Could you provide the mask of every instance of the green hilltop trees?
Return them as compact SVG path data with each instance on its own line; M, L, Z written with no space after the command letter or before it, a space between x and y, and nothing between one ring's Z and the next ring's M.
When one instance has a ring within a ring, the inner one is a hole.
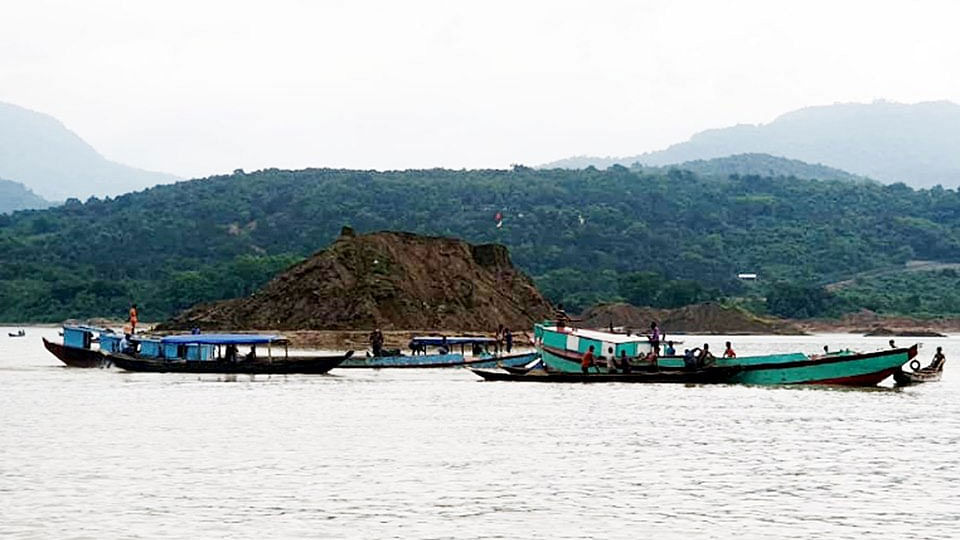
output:
M872 301L878 292L869 281L827 293L821 286L869 270L897 268L910 259L960 261L960 194L948 189L913 190L903 185L758 176L704 177L683 170L647 173L616 166L604 171L555 169L366 171L321 169L290 171L273 169L176 183L114 198L74 201L62 207L0 215L0 321L58 321L69 317L122 316L131 300L139 303L143 319L160 319L194 303L249 294L283 268L327 246L346 223L360 232L391 230L460 237L473 243L496 242L508 245L515 264L534 277L547 296L572 311L612 299L669 308L697 301L750 297L754 308L788 316L834 315L871 304L898 314L912 312L909 302ZM747 287L736 278L739 272L758 272L761 281ZM896 282L908 299L915 292L915 279ZM494 215L501 212L503 227L497 229Z

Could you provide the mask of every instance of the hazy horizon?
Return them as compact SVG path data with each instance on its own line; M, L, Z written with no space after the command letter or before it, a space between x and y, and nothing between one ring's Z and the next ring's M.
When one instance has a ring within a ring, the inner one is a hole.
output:
M115 0L76 4L62 1L12 2L0 23L0 71L6 74L0 100L54 116L108 158L137 167L196 177L244 169L323 167L371 169L509 167L513 162L534 165L576 155L623 156L664 148L704 129L769 122L792 109L842 102L960 100L960 84L948 68L960 52L952 27L959 8L949 2L842 3L796 2L776 5L755 1L718 5L708 2L631 2L514 4L495 2L461 4L344 2L318 4L289 0L265 4L234 2L128 4Z

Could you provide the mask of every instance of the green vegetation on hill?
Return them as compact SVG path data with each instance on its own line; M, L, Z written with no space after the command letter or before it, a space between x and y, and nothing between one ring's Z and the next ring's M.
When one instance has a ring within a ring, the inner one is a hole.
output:
M960 273L955 269L949 268L944 270L917 272L903 272L863 278L858 278L848 285L833 291L833 295L846 306L862 308L886 315L909 315L925 317L943 316L960 317Z
M668 307L689 301L750 296L753 306L776 314L823 315L855 308L818 287L862 271L894 267L914 259L960 261L960 194L940 188L916 191L905 186L751 176L705 178L679 170L643 175L618 166L607 170L426 170L383 172L317 169L298 171L270 170L177 183L106 200L72 201L62 207L0 216L0 320L59 320L64 318L124 314L127 302L138 301L144 319L163 318L193 302L231 297L250 292L286 265L326 246L346 223L360 231L395 230L459 237L473 243L499 242L509 246L514 263L534 277L550 299L574 311L601 300L627 300ZM746 287L736 279L737 272L758 272L762 281ZM495 213L503 213L503 229L495 228Z
M849 173L845 171L819 164L812 164L801 161L763 154L747 153L706 160L697 160L661 167L643 166L638 164L631 167L647 174L661 173L674 169L687 170L701 176L714 176L724 178L735 175L739 176L786 177L827 180L837 180L857 182L871 181L869 179Z

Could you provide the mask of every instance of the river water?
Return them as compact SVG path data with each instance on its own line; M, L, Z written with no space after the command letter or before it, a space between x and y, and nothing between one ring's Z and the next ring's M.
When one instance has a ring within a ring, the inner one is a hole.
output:
M56 338L57 329L27 328L27 338L7 338L8 327L0 330L0 537L5 538L737 538L960 538L960 378L957 374L960 336L924 340L921 358L925 364L939 344L949 357L943 382L914 387L845 390L836 388L649 385L559 385L481 382L467 370L335 371L323 376L211 376L125 373L115 369L68 369L42 348L40 337ZM875 351L888 340L845 335L731 337L739 354L792 351L817 352L825 345ZM724 337L683 337L691 345L708 341L721 351Z

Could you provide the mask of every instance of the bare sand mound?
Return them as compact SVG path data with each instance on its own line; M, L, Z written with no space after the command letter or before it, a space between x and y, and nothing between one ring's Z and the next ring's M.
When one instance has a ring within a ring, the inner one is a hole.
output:
M507 249L501 245L471 245L461 240L393 232L356 235L346 227L340 237L328 248L279 275L250 297L193 307L161 327L168 330L200 329L356 330L380 327L384 329L433 329L468 331L493 331L500 323L515 330L528 330L534 321L549 317L552 309L528 277L513 267Z

